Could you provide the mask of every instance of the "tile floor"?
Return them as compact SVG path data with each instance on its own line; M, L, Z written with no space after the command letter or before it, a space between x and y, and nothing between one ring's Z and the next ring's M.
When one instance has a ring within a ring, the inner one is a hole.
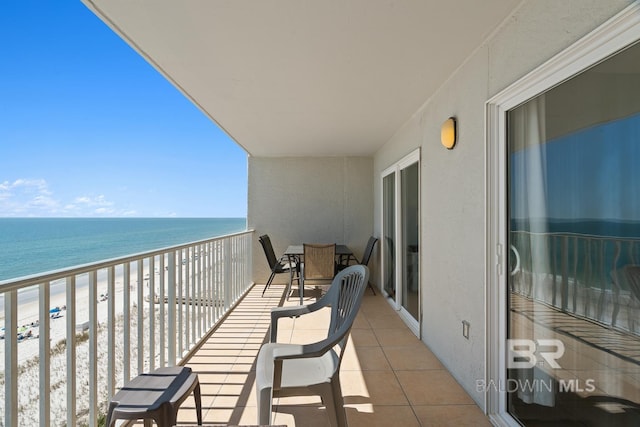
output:
M375 296L367 289L360 312L353 327L341 369L341 379L349 427L402 426L490 426L488 419L426 346L411 333L382 296ZM299 300L295 298L283 302L284 285L274 285L261 297L263 285L257 284L187 363L199 376L202 392L203 416L205 424L234 425L250 425L256 423L255 358L268 333L270 308L279 305L293 305ZM318 397L306 398L281 398L274 401L273 424L312 427L329 426L328 420ZM292 319L282 319L278 328L278 342L311 343L323 337L328 320L327 311ZM196 423L193 399L189 398L181 407L178 420L179 424L191 425Z

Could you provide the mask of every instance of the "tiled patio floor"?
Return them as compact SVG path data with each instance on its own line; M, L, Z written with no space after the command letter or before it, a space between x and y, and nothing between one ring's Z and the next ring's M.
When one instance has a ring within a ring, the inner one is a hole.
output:
M402 426L490 426L488 419L425 345L411 333L382 296L375 296L367 289L362 307L353 328L341 370L341 379L349 427ZM256 424L255 358L268 333L271 308L282 304L284 285L274 285L261 297L263 285L257 284L238 306L187 363L199 376L202 389L203 418L206 424L238 425ZM275 400L273 423L297 427L329 426L328 420L319 398L283 398ZM280 322L278 342L312 343L323 338L328 320L327 311ZM195 424L194 402L190 397L179 410L179 424ZM299 299L292 298L284 305L294 305Z

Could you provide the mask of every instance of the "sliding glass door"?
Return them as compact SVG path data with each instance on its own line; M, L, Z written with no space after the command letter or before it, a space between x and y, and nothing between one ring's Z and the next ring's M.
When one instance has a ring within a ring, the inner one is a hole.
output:
M488 327L489 358L487 379L478 383L478 390L488 391L488 410L502 425L613 426L640 425L640 172L640 67L640 44L637 45L640 10L611 21L539 70L538 69L488 102L488 162L491 173L488 200Z
M420 199L419 184L419 149L384 171L382 176L383 206L382 225L383 237L382 241L383 261L382 269L383 289L409 327L419 336L420 305L419 254L420 243L419 238Z
M415 320L419 320L419 275L419 165L417 161L401 169L401 211L402 249L402 262L403 268L402 277L403 289L401 303L402 308Z
M507 410L524 425L550 424L603 426L616 425L640 425L640 232L640 91L640 70L629 68L629 64L640 64L640 46L636 45L507 112L508 219L509 265L507 311L507 383L514 385L507 393Z
M383 289L387 296L395 300L396 296L396 270L395 266L396 224L396 196L396 172L393 170L383 177L383 235L381 244L382 252L382 267Z

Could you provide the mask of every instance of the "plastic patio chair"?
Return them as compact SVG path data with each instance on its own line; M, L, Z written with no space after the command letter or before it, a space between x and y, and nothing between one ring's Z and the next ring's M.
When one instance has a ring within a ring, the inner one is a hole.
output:
M276 256L270 240L269 236L265 234L259 237L259 241L262 246L270 268L271 270L271 274L262 292L262 296L264 296L265 291L269 288L276 274L289 273L289 288L290 290L291 283L294 279L300 281L299 277L297 273L297 266L295 262L290 262L282 258L278 259ZM294 278L294 271L296 275Z
M336 275L327 293L319 300L313 304L293 307L280 307L272 309L270 343L264 344L259 351L256 367L256 384L258 407L258 425L269 425L271 421L272 407L272 398L277 397L320 395L332 426L346 426L346 416L339 376L340 367L348 336L361 304L369 275L368 267L361 265L355 265L346 268ZM326 339L315 343L302 345L294 344L276 343L278 320L284 317L295 317L314 312L327 306L331 306L331 315Z

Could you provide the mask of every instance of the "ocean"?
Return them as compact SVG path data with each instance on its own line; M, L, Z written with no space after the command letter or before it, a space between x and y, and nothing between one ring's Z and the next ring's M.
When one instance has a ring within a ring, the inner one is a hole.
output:
M0 218L0 281L134 254L246 230L246 218Z

